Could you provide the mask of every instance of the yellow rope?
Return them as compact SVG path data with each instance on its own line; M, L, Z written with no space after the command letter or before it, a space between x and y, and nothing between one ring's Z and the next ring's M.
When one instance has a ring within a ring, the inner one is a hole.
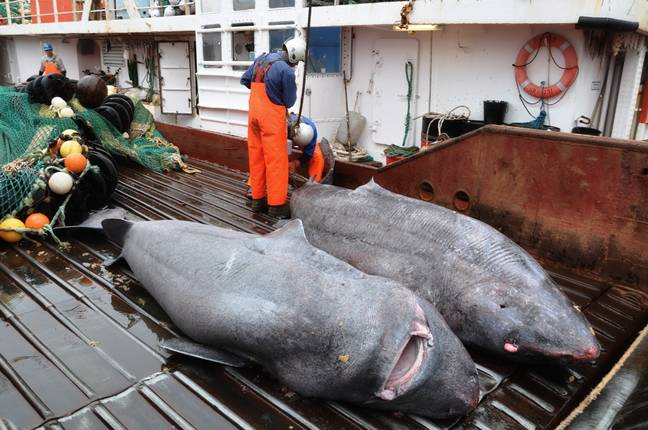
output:
M555 430L565 430L573 421L577 417L584 412L587 407L598 397L607 385L621 369L629 357L636 349L640 343L648 334L648 326L647 324L631 345L626 351L621 358L602 380L578 406L571 412L569 416L562 421Z

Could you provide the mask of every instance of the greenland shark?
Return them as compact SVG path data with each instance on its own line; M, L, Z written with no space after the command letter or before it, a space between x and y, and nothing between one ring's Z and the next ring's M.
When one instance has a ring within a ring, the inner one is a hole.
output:
M432 305L395 281L366 274L309 244L300 221L296 220L265 236L237 232L212 226L180 221L132 221L109 219L102 222L105 234L122 247L122 254L135 276L167 313L176 326L191 340L260 365L293 390L305 396L355 403L373 408L406 412L434 418L444 418L464 415L476 407L480 395L475 365L461 343Z
M458 337L465 343L525 361L549 361L562 363L594 360L599 356L600 347L588 322L536 261L520 247L497 230L480 221L436 205L393 193L372 182L353 190L328 185L308 184L293 192L291 199L291 213L303 222L307 238L315 246L370 274L387 277L398 281L435 306Z

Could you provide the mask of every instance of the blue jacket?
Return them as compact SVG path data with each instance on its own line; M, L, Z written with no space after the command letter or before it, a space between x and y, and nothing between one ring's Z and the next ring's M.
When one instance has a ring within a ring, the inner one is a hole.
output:
M288 108L294 105L297 97L297 88L295 78L294 70L283 58L279 53L270 53L268 54L263 54L257 58L254 62L244 73L240 81L242 85L250 88L254 73L259 61L275 61L271 66L265 78L265 86L268 97L275 104L284 106Z
M299 161L303 164L307 164L312 158L316 147L317 141L317 129L314 123L306 116L302 115L301 117L301 121L309 125L313 128L314 134L313 138L309 144L302 148L303 153ZM294 114L290 114L290 115L291 120L296 122L298 116Z

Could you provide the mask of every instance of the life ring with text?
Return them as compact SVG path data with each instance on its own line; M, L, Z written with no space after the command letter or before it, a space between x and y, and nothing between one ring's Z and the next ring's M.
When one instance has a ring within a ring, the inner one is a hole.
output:
M537 98L544 99L551 99L565 92L574 82L578 74L578 60L576 52L571 43L565 38L559 35L548 33L544 33L529 40L518 53L515 64L514 63L516 83L528 94ZM526 66L534 60L529 61L529 58L533 55L535 59L536 51L546 46L551 52L551 48L559 49L563 54L565 62L564 67L556 64L559 68L563 69L563 73L559 81L549 86L543 86L532 83L529 79Z

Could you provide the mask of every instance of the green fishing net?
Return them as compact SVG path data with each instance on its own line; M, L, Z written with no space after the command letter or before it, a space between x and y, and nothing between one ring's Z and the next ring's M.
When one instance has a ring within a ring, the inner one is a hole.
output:
M12 87L0 87L0 220L15 211L42 184L38 184L38 172L42 167L40 161L47 154L49 142L66 129L79 130L78 125L71 118L58 118L56 113L45 105L29 103L28 94L18 92ZM185 167L177 148L167 141L156 129L152 115L140 102L136 103L132 126L129 135L123 135L95 111L86 109L74 98L69 104L78 117L82 118L93 130L97 138L110 153L126 157L145 167L157 172L181 169Z

